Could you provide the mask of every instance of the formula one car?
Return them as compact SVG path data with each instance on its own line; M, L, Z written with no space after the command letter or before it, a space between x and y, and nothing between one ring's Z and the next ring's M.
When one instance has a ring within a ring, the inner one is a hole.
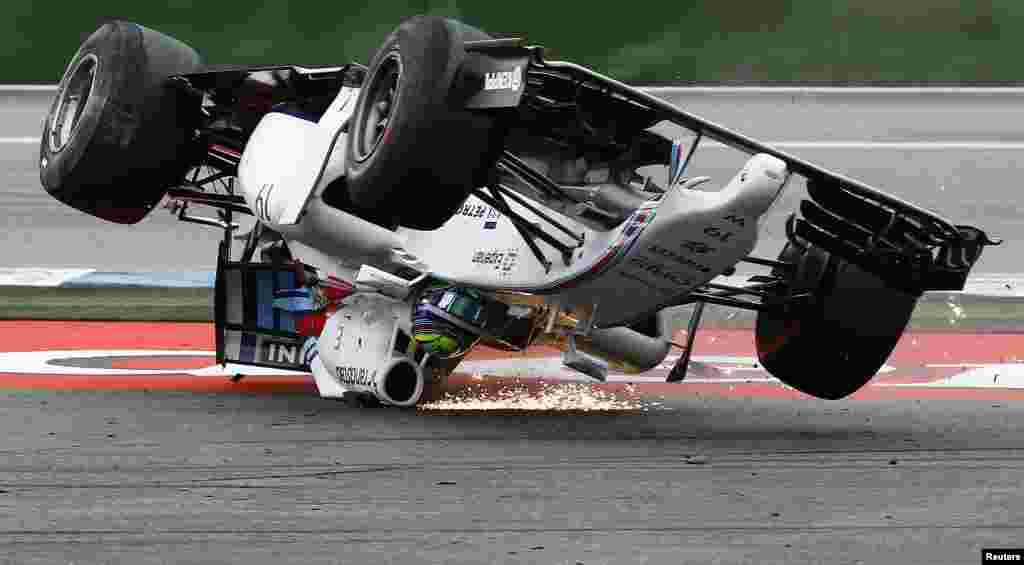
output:
M385 404L410 407L431 394L478 343L515 351L546 342L564 350L564 364L600 382L609 370L646 371L664 362L672 343L664 309L694 303L686 347L668 380L683 379L704 303L757 311L755 346L762 365L784 383L817 398L840 399L864 386L889 357L923 291L960 289L983 248L997 243L976 227L957 225L917 206L681 110L660 99L574 63L545 60L543 49L514 38L496 38L456 20L419 16L407 19L386 39L367 67L356 62L337 67L208 67L188 45L136 24L112 21L91 35L70 62L44 125L39 157L43 188L63 203L111 222L136 223L164 201L179 218L224 230L217 268L215 308L218 360L311 371L321 396L367 395ZM751 257L763 219L795 174L806 178L807 193L785 223L788 242L777 258ZM709 179L685 177L700 142L708 138L751 155L735 176L716 191L701 186ZM719 282L742 262L768 268L740 285ZM674 140L654 130L665 122L687 129L692 137ZM234 221L241 213L255 216L256 226L242 238ZM217 209L216 217L195 216L197 205ZM232 240L246 241L234 254Z

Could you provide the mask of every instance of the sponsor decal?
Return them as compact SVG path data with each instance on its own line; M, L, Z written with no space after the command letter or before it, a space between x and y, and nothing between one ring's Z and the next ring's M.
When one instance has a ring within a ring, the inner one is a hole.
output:
M653 244L646 249L651 253L655 254L661 257L675 262L689 269L704 273L709 273L713 270L706 265L700 263L689 257L658 244Z
M516 66L512 71L498 71L485 73L484 91L499 90L519 90L522 85L522 70L521 66Z
M679 290L667 289L658 286L650 282L639 276L626 271L617 271L616 274L621 277L641 284L646 287L654 290L664 295L675 295L679 293Z
M500 277L509 277L518 265L519 251L513 248L506 249L487 249L474 251L471 259L471 263L485 266L491 266L492 270Z
M741 216L733 214L723 217L723 221L731 223L737 226L741 227L745 226L746 222L745 218Z
M456 213L459 215L470 218L480 218L485 220L482 225L483 229L496 229L498 220L502 215L500 211L488 205L478 204L463 204Z
M365 387L373 387L376 371L371 371L365 367L339 366L335 369L337 378L340 383L346 385Z
M471 262L478 264L494 264L496 265L501 263L504 257L505 253L501 251L475 251Z
M688 287L694 285L695 281L691 278L683 276L671 270L666 266L656 262L644 256L633 256L628 259L627 264L634 273L643 273L649 276L665 280L682 287Z
M734 234L734 233L715 226L711 226L704 228L703 232L707 237L715 239L723 243L728 241Z
M268 363L297 365L301 364L300 357L300 348L299 344L281 342L268 340L264 340L262 344L263 360Z
M708 254L717 250L703 242L690 240L685 240L680 245L681 249L697 254Z
M545 290L565 290L576 286L586 281L591 280L602 274L624 257L627 256L637 242L644 229L651 224L656 215L656 202L648 201L627 220L626 225L616 242L609 247L607 251L596 259L592 265L579 275L557 281L543 288Z

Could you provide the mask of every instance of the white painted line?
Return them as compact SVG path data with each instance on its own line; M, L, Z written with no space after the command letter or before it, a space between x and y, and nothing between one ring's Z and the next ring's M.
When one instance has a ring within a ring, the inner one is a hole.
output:
M0 372L32 374L67 375L154 375L187 374L198 376L230 376L238 373L248 376L291 375L307 376L308 373L268 367L243 366L229 363L225 366L215 365L197 369L145 369L123 368L116 369L70 366L53 364L52 361L63 359L81 360L93 358L160 357L213 357L216 352L205 350L52 350L48 351L16 352L0 352Z
M0 84L0 92L6 93L9 92L19 93L26 92L55 92L57 88L56 84L51 85L45 84L41 84L29 85L25 84L21 85L15 84L6 85Z
M905 383L880 383L876 386L910 388L969 388L1024 389L1024 364L1016 363L1005 363L1003 364L989 364L975 367L943 379L927 382ZM971 364L964 364L966 368Z
M865 141L852 140L831 141L784 141L765 141L761 143L783 150L808 150L812 149L845 150L877 149L918 151L933 150L1024 150L1024 141L1015 142L995 141ZM701 143L700 148L725 148L729 146L719 142L709 141Z
M60 269L28 268L0 268L0 286L58 287L66 282L94 271L94 269Z
M783 149L879 149L902 150L947 150L951 149L972 150L1024 150L1024 142L978 141L904 141L896 142L874 141L781 141L767 143Z
M916 95L938 94L947 95L1024 95L1024 87L877 87L809 86L639 86L641 90L652 93L705 94L783 94L787 95L798 94L836 94L881 95L895 94ZM0 92L55 92L57 84L0 84Z
M836 150L851 150L878 149L916 151L939 150L1024 150L1024 142L980 141L900 141L896 142L876 141L861 141L849 140L847 141L774 141L762 142L768 145L783 150L809 150L813 149ZM39 144L39 137L0 137L0 144ZM706 141L701 144L700 148L710 148L721 149L729 146L713 141Z
M878 95L898 94L905 95L927 95L931 94L952 95L1024 95L1024 88L1020 87L843 87L787 86L783 87L761 86L743 86L739 87L719 86L646 86L639 89L652 93L679 94L762 94L768 95L777 94L791 95L806 94L837 94Z

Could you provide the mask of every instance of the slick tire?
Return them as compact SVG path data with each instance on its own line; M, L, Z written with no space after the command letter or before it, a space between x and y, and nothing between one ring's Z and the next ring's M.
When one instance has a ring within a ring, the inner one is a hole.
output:
M355 212L367 219L389 228L399 225L422 230L436 229L450 218L474 188L484 183L501 150L501 129L494 114L464 109L452 92L459 69L465 57L464 42L490 38L484 32L453 20L436 17L418 16L406 20L388 37L372 59L354 111L347 149L346 181L349 197Z
M780 261L795 263L796 270L789 293L811 293L812 299L792 306L786 314L760 312L757 317L755 335L756 347L760 361L769 372L784 383L811 396L824 399L840 399L854 393L869 382L889 357L906 327L919 296L888 286L878 277L814 245L801 250L789 243L779 256Z
M43 127L39 158L41 184L51 195L68 205L98 217L117 223L130 224L138 222L161 200L167 188L181 180L190 162L190 147L200 113L200 100L166 85L168 76L197 71L201 66L200 57L192 48L175 39L133 23L113 21L103 25L84 42L67 67Z

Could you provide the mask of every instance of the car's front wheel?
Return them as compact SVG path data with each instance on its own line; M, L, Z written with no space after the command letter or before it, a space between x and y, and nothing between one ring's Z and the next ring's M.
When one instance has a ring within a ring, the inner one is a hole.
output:
M346 181L350 200L356 211L368 219L389 227L398 225L425 230L438 228L453 215L472 189L484 183L501 149L501 129L494 114L466 109L451 90L466 55L463 43L491 37L481 31L456 21L437 17L417 16L404 21L385 41L372 60L355 109L348 136Z
M758 356L764 367L774 376L789 386L818 398L839 399L854 393L870 381L891 354L904 330L916 305L918 295L891 287L879 277L817 246L799 247L789 243L780 255L780 260L795 265L790 287L778 297L809 292L811 299L794 305L786 313L760 312L757 317L755 338Z

